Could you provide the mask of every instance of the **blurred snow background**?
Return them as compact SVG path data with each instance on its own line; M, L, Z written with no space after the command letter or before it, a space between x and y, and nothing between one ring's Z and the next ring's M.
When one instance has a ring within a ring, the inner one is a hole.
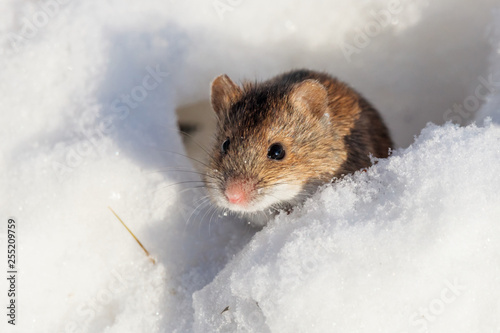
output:
M500 194L500 8L495 0L460 3L453 1L335 1L184 1L26 1L2 0L0 28L0 122L5 125L0 133L0 218L16 217L19 229L18 325L7 325L5 314L0 325L5 332L326 332L500 332ZM325 70L352 84L381 110L400 149L363 175L355 175L336 186L328 186L301 210L279 218L260 232L212 212L195 175L187 172L197 163L187 158L178 131L175 109L208 99L210 79L223 72L235 79L263 79L297 66ZM153 265L108 209L110 205L130 227L157 260ZM6 280L0 279L0 302L5 303ZM447 119L463 125L476 121L472 126L442 125ZM5 226L0 231L0 248L5 248Z

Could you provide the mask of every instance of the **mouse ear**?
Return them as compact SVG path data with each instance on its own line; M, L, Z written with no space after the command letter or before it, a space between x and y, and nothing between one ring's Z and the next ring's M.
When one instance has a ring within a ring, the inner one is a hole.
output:
M211 100L212 106L214 110L218 115L222 112L229 110L232 105L238 101L242 94L242 89L231 80L227 75L224 74L219 76L212 82L211 89Z
M301 111L309 110L321 118L326 111L328 104L327 95L327 91L325 87L319 82L315 80L311 79L307 79L297 84L293 87L291 92L289 96L289 99L295 108Z

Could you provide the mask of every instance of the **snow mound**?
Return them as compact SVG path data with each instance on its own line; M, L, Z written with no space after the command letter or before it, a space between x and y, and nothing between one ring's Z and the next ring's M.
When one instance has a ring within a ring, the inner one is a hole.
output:
M473 125L463 128L448 124L442 127L428 125L413 145L406 149L396 151L389 159L381 160L365 173L360 173L325 188L308 201L301 210L288 215L282 214L266 228L255 236L243 251L206 287L194 295L196 332L493 332L499 328L500 294L500 223L500 127L490 124L483 129Z

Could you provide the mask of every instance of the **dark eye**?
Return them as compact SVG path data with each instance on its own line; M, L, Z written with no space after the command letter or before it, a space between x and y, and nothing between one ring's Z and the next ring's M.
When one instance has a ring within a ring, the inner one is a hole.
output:
M228 137L223 143L221 147L221 151L223 154L227 154L227 152L229 147L230 141Z
M269 147L267 157L274 160L282 160L285 156L285 151L283 147L280 143L274 143Z

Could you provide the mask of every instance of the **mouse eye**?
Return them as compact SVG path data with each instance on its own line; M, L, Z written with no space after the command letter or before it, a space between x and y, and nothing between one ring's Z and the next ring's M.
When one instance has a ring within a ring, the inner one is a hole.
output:
M267 157L274 160L282 160L285 156L285 151L283 147L280 143L274 143L269 147Z
M221 151L223 154L227 154L227 153L229 146L230 142L229 138L226 138L226 139L223 143L221 147Z

